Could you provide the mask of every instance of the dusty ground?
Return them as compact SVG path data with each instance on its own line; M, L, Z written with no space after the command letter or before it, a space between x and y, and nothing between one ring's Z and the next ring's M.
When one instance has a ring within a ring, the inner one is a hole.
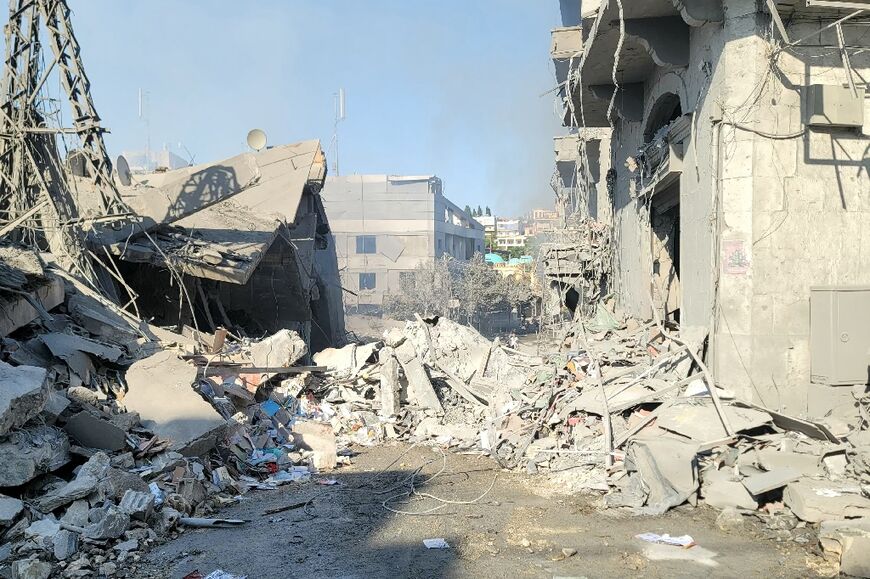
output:
M716 512L706 509L678 509L660 517L633 517L614 510L599 512L592 497L556 496L544 491L543 478L499 471L494 462L484 456L448 455L445 472L419 490L451 501L466 501L482 495L498 475L492 490L476 504L450 504L428 516L393 515L382 507L382 500L408 487L403 482L415 469L429 462L417 479L423 480L443 467L441 455L426 447L413 447L393 465L389 464L409 448L405 444L363 449L351 465L332 475L340 484L329 487L312 482L292 484L275 491L250 492L242 502L225 510L222 515L251 521L241 529L187 530L176 540L154 548L145 558L133 576L179 578L196 569L206 574L218 568L255 579L298 577L466 577L503 579L507 577L813 577L816 560L806 546L762 538L760 527L750 526L744 531L728 534L715 527ZM641 532L691 534L699 546L688 550L664 546L651 546L633 537ZM422 498L407 504L392 503L396 509L419 511L446 504ZM426 550L422 539L444 537L452 548L445 550ZM265 510L311 501L306 507L266 516Z

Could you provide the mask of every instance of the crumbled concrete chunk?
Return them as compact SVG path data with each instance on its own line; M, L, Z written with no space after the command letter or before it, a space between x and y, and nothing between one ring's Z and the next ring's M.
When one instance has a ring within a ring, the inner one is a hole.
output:
M39 414L45 403L47 391L45 387L47 370L32 366L13 366L4 362L0 361L0 417L0 436L7 434L10 430L23 426L27 421Z
M154 508L155 499L153 494L149 491L142 492L131 490L127 490L119 503L119 508L131 517L135 519L146 520L150 518Z
M98 486L104 478L109 468L109 457L104 453L98 452L83 465L74 479L61 488L42 497L36 501L36 507L41 511L46 513L85 497L97 490Z
M82 534L86 538L96 540L100 540L115 539L121 536L127 529L130 523L130 517L112 504L105 508L101 509L92 509L90 516L93 522L86 526Z
M12 566L12 579L48 579L51 575L52 567L50 563L36 559L28 559L14 562Z
M11 525L22 510L23 508L23 504L21 500L11 497L3 495L0 495L0 526L5 527Z
M6 440L0 443L0 487L10 487L22 485L40 475L56 470L69 462L69 440L63 432L51 427L36 427L17 431L10 434Z
M62 528L53 539L53 550L55 558L62 561L72 557L79 551L79 534Z

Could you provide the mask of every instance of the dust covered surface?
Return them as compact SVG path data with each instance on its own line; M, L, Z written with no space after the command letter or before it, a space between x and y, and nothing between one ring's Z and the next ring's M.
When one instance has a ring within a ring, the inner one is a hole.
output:
M502 471L493 460L482 456L449 454L445 456L430 447L390 444L363 449L353 463L324 478L337 480L339 484L295 483L275 490L248 493L241 503L222 511L220 516L251 521L242 528L185 530L177 539L151 549L130 576L146 578L181 577L197 569L204 574L219 569L257 579L300 577L611 577L814 577L825 566L808 547L791 541L777 542L765 536L763 528L748 517L741 531L726 533L716 527L717 511L707 508L678 507L659 517L630 516L620 509L597 510L598 496L560 495L544 476ZM393 509L418 512L444 505L429 516L397 515L384 509L381 502L408 489L408 478L422 466L415 478L417 491L457 502L473 500L492 486L492 490L474 504L446 504L427 498L388 502ZM644 543L634 536L646 532L693 536L699 547L689 549ZM443 537L451 547L447 550L425 549L423 539ZM263 512L293 504L298 507L271 515ZM427 483L426 479L444 468L442 473Z

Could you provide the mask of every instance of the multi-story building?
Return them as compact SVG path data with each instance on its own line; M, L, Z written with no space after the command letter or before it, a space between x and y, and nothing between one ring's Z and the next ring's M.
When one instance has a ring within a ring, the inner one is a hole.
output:
M558 214L555 210L539 209L534 209L526 218L524 226L524 231L527 236L535 236L543 234L549 234L553 232L558 228L559 222Z
M518 219L506 219L498 218L496 221L496 248L500 250L508 250L525 246L527 236L525 234L524 225L522 221Z
M353 175L327 178L321 196L335 238L338 261L345 293L345 306L348 311L379 311L386 293L401 290L401 273L413 271L419 264L429 263L446 254L460 260L470 259L476 252L484 253L484 227L442 194L442 180L434 176Z
M816 318L823 300L816 287L848 289L851 312L870 311L870 297L861 287L870 285L870 123L867 92L870 75L870 4L865 0L603 0L597 1L561 0L567 22L553 56L561 61L566 121L577 141L561 149L578 169L560 179L570 192L556 190L564 207L595 217L612 228L612 269L608 284L626 313L649 318L652 308L684 327L700 328L709 335L707 361L718 383L748 400L791 413L820 415L839 402L853 405L848 388L832 388L832 384L867 383L868 344L846 329L834 341L818 338L827 321ZM824 350L850 349L836 378L817 370L826 357ZM842 311L837 323L847 323L853 317Z

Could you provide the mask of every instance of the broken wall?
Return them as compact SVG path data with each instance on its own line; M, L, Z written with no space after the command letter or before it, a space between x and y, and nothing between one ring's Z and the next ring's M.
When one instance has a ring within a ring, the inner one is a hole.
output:
M870 135L870 102L865 98L865 130L809 128L803 122L804 87L810 84L845 85L847 78L838 50L834 28L812 37L804 46L781 52L771 59L771 46L763 38L771 33L769 18L746 16L745 27L754 25L757 31L733 55L732 63L750 74L728 94L728 105L738 107L733 116L759 132L722 127L724 150L720 255L721 315L717 325L716 369L722 383L772 407L790 412L820 416L837 404L853 405L847 389L810 385L809 308L810 286L825 285L863 285L870 282ZM859 91L870 76L870 56L865 49L849 51ZM844 24L845 45L870 47L865 25ZM792 20L787 29L792 39L806 37L827 22Z

